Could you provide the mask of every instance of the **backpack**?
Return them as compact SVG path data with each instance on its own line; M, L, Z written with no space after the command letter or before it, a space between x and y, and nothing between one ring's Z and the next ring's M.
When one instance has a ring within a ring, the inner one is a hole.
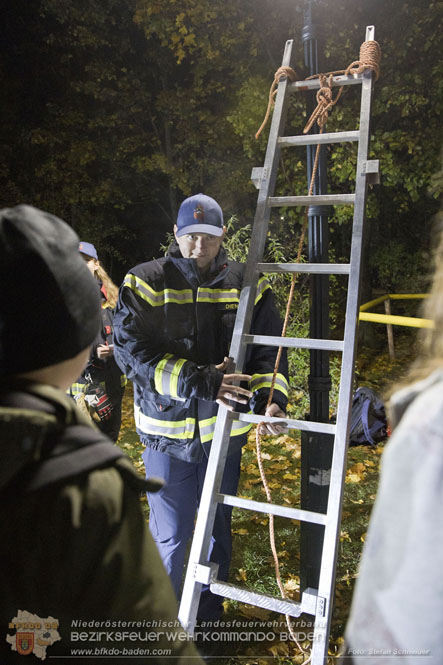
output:
M359 387L354 394L351 411L351 415L349 439L350 445L375 445L380 441L387 437L387 422L385 410L383 402L377 394L369 388L365 387Z

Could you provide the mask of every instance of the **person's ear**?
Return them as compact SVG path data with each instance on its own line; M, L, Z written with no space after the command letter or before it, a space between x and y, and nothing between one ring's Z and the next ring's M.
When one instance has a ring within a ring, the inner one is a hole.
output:
M227 231L227 227L225 226L223 226L223 232L221 236L222 241L223 240L225 236Z
M173 231L175 239L177 239L177 232L178 228L176 224L174 224Z

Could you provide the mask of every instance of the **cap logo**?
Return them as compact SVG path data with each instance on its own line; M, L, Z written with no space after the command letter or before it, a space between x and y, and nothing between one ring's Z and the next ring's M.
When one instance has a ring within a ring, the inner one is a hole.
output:
M194 210L193 217L198 221L202 221L204 218L204 211L202 206L201 205L197 205L197 206Z

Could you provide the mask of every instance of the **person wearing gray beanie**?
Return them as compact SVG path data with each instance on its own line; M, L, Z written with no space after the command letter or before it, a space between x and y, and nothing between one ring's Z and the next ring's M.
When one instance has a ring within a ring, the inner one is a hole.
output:
M190 657L196 665L204 665L177 620L177 609L173 590L145 521L140 502L141 491L156 491L164 484L156 479L142 479L124 454L78 410L74 400L64 392L81 372L101 323L99 287L78 251L79 239L73 230L59 218L32 207L24 205L0 210L0 586L2 593L0 608L0 663L21 664L23 655L32 654L44 661L48 655L54 663L67 662L76 647L97 647L89 626L105 625L143 626L139 632L122 631L118 646L119 652L147 651L145 635L149 634L149 649L161 649L163 664L183 665ZM115 663L113 631L100 644L101 663ZM172 626L170 635L156 626Z
M101 325L99 288L78 252L78 237L66 223L52 215L27 205L21 205L14 208L0 210L0 377L8 376L49 366L74 357L91 344Z

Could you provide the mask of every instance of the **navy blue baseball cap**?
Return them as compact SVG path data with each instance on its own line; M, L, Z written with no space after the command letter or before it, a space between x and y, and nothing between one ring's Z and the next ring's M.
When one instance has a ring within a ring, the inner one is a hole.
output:
M181 236L191 233L204 233L216 236L222 236L224 224L222 210L219 204L212 198L200 193L184 200L180 206L177 218L177 230L176 235Z
M91 243L84 241L80 241L79 246L79 252L85 255L95 259L98 260L98 255L95 246Z

